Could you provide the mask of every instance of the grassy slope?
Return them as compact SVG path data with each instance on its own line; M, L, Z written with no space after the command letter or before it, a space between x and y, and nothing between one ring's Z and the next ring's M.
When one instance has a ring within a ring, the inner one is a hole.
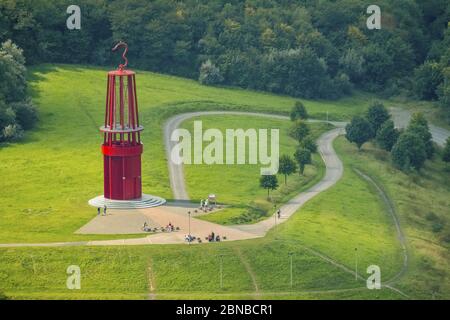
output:
M101 139L98 128L103 122L106 80L106 69L64 65L58 66L43 65L30 70L30 81L34 101L40 108L41 121L38 129L28 134L23 143L0 147L0 189L2 193L0 200L0 242L19 242L62 241L99 238L91 236L74 235L73 232L90 220L96 213L86 204L89 199L102 193L102 160L100 152ZM146 72L138 72L137 80L140 117L146 129L143 136L145 147L143 158L143 192L157 194L170 199L171 195L162 141L162 124L167 117L183 110L215 110L219 109L260 110L271 112L288 112L294 102L292 98L242 90L205 87L194 81ZM346 118L351 114L361 111L363 97L333 102L305 102L312 116L324 116L324 110L329 110L331 118Z
M231 224L255 222L266 217L273 205L267 200L267 192L259 187L260 165L185 165L185 174L187 187L190 197L198 201L211 193L217 194L219 202L235 206L210 214L201 216L202 219L223 224ZM217 128L224 134L226 129L236 129L240 128L246 130L250 128L261 129L280 129L280 155L285 154L293 156L297 143L287 135L291 125L290 121L256 117L231 116L206 116L192 119L185 122L182 127L188 129L192 134L194 121L201 120L204 131L210 128ZM314 166L307 166L305 175L301 177L297 174L290 176L287 185L284 184L284 176L278 176L280 188L271 195L276 203L284 202L296 194L302 189L321 178L324 169L319 155L314 155ZM312 137L316 138L329 128L324 124L316 123L310 125ZM250 216L249 211L257 211L261 211Z
M355 248L357 248L358 261L360 272L365 273L365 269L370 265L379 265L382 271L383 279L387 280L399 271L401 265L402 257L391 219L377 196L372 191L369 185L351 170L352 158L346 158L344 175L341 181L330 190L316 197L306 204L299 214L292 218L295 224L283 226L282 239L297 239L314 248L329 255L333 258L350 266L354 266L356 257ZM301 225L301 228L294 228L293 225Z
M342 290L365 287L362 281L355 282L353 276L322 260L291 243L269 240L259 240L215 245L175 246L106 247L102 248L77 247L73 248L34 248L4 249L0 250L0 291L10 298L19 299L27 298L72 299L115 299L119 298L136 299L146 299L149 293L155 293L158 299L229 298L252 298L256 296L252 275L258 285L260 298L282 298L286 296L292 298L355 298L359 297L382 298L402 298L390 291L371 292L366 290L335 292L329 290ZM79 265L81 269L81 290L67 290L66 285L66 270L69 265ZM290 284L288 252L293 252L293 288ZM220 256L223 256L223 288L220 288ZM249 270L243 260L250 266ZM150 292L150 285L154 291Z
M407 239L410 255L410 265L406 276L399 282L398 287L413 296L428 299L435 293L435 297L447 299L450 297L450 287L448 279L450 275L450 264L449 243L444 241L442 237L450 235L450 171L437 155L432 161L427 161L426 166L420 174L413 174L407 175L397 170L390 165L387 153L377 149L369 144L364 147L364 152L357 152L355 147L351 146L342 139L336 143L337 149L344 160L352 166L362 168L384 186L386 191L392 199L399 215L401 224ZM436 221L440 221L444 228L438 232L432 230ZM430 213L439 218L429 219Z

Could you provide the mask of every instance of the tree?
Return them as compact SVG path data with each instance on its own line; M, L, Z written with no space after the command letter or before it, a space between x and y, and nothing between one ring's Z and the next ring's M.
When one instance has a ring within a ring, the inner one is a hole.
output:
M287 176L290 175L296 171L296 164L294 160L292 160L290 156L286 155L282 155L279 160L279 173L283 174L285 178L285 186L287 183Z
M450 113L450 66L443 69L444 80L443 81L438 88L437 93L439 100L440 105L445 109L449 115ZM449 60L450 62L450 58L449 56Z
M346 137L348 141L356 144L359 150L360 150L363 144L368 141L373 137L373 130L371 124L365 118L358 116L354 116L351 121L346 127Z
M11 124L14 124L15 120L15 114L11 107L7 106L0 98L0 138L1 136L1 131L7 126Z
M306 109L302 102L300 101L296 101L294 106L290 114L290 117L291 121L301 120L305 120L308 118L308 114Z
M351 80L355 81L359 80L364 73L364 64L365 60L361 52L353 48L346 51L339 59L339 63L344 72L349 76Z
M304 170L306 165L312 163L311 154L312 153L308 150L303 148L298 148L295 153L294 156L297 161L299 168L299 172L302 176L304 174Z
M308 150L312 153L316 153L317 151L317 144L311 136L312 135L308 135L308 136L304 138L300 144L301 147Z
M420 99L435 100L437 97L437 92L438 86L442 83L443 79L442 68L440 64L436 62L427 61L422 65L415 69L413 85L414 83L414 92Z
M381 127L378 131L377 135L376 136L376 141L379 146L383 149L387 151L391 151L393 146L397 141L400 134L398 129L395 128L394 123L392 120L387 120Z
M209 59L201 65L200 71L199 82L202 84L209 85L213 85L221 83L224 80L222 76L218 67L216 67Z
M428 128L428 122L422 112L417 112L413 114L410 120L410 125L419 125Z
M443 151L442 158L444 162L450 163L450 137L446 140L446 144Z
M278 181L276 175L262 175L260 178L260 187L267 189L267 195L269 198L270 194L270 190L274 190L278 188Z
M434 147L432 139L432 135L430 132L427 120L422 113L415 113L412 117L408 126L406 130L417 134L421 138L425 146L426 155L428 159L432 158L434 151Z
M303 121L299 120L297 120L293 125L290 130L290 131L289 135L297 141L300 142L309 135L310 131L310 129L308 125Z
M392 160L395 166L401 169L406 171L412 168L419 170L423 167L427 157L424 143L420 136L412 132L406 132L401 134L398 140L392 149Z
M7 103L24 99L26 95L26 75L25 60L22 54L22 50L9 40L1 44L0 51L0 99L3 100Z
M23 129L31 129L37 120L37 111L26 95L26 75L25 60L22 53L22 50L9 40L1 44L0 51L0 141L15 141L23 138Z
M373 130L373 134L375 135L383 124L385 122L390 118L390 115L388 111L385 107L381 102L375 101L370 105L366 114L367 119L371 125Z

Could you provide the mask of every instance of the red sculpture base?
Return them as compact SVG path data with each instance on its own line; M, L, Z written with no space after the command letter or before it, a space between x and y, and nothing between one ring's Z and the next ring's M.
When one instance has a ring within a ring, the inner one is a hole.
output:
M117 200L130 200L139 199L142 197L141 176L141 155L143 151L143 147L142 144L134 145L125 145L114 145L110 146L106 145L102 145L102 152L104 156L104 196L106 199Z

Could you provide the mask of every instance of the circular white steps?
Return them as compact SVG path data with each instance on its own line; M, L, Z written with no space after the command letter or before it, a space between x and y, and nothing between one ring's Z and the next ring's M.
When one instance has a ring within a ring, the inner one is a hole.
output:
M141 199L131 200L113 200L104 198L104 196L99 196L88 201L89 205L95 207L99 207L103 208L106 204L107 209L138 209L155 207L160 206L166 203L165 199L155 196L151 195L143 194Z

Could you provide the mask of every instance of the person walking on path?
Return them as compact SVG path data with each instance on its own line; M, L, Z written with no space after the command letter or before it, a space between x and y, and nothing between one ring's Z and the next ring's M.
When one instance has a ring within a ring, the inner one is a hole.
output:
M99 206L97 209L97 216L100 216L101 210Z
M281 211L279 208L277 211L277 216L279 220L281 216Z
M107 212L107 208L105 204L103 210L103 215L106 216Z

